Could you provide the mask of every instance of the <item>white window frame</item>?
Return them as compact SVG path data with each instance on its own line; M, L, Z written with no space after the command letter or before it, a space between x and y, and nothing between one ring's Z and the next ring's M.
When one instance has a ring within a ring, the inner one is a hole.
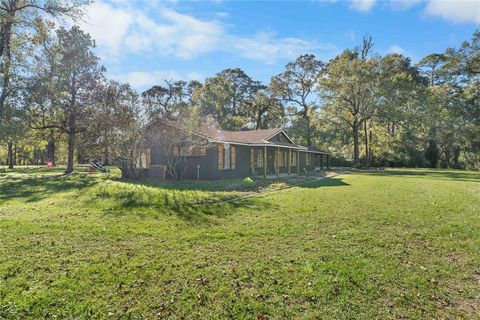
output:
M264 164L264 151L262 150L257 149L255 150L256 154L256 167L261 168L263 168Z

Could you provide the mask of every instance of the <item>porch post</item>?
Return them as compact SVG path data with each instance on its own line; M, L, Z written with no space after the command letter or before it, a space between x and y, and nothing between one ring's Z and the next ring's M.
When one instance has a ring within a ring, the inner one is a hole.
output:
M289 147L288 152L288 175L290 175L291 171L291 150Z
M299 150L297 150L297 174L300 175L300 157Z
M320 165L322 171L323 169L323 156L325 155L321 154L320 155Z
M277 177L279 176L279 172L280 168L279 165L280 149L281 148L277 147L276 161L276 166L277 170L276 171Z
M264 173L264 179L266 178L267 172L267 146L264 146L264 157L263 161Z
M251 171L251 175L255 176L256 175L255 171L254 154L255 152L254 147L250 147L250 161Z

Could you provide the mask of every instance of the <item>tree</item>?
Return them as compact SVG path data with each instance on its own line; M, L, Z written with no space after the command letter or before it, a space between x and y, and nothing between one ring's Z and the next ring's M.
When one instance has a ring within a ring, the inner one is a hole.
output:
M108 166L118 155L119 151L115 147L114 141L118 136L129 124L132 121L133 113L129 105L133 100L137 99L137 95L128 84L122 84L112 80L100 82L97 87L95 99L95 111L91 123L89 123L86 131L84 132L85 140L90 142L86 146L90 154L102 154L103 164Z
M243 70L238 68L234 69L227 69L222 71L213 77L206 79L205 83L201 91L198 101L201 107L201 113L204 115L214 115L222 129L238 130L248 125L248 122L253 118L251 113L252 109L251 106L254 95L262 88L260 82L252 80Z
M2 121L5 109L5 103L8 97L11 93L12 68L16 53L14 43L18 39L26 36L31 38L31 35L43 29L44 30L45 25L44 20L50 18L56 18L69 17L75 19L81 15L81 7L88 2L81 0L74 0L70 1L62 0L5 0L0 2L0 70L1 74L0 89L0 125Z
M378 82L377 84L378 60L376 56L369 57L372 46L371 38L365 37L362 48L357 48L354 50L346 50L327 64L326 70L326 75L319 80L319 88L325 103L325 109L335 117L349 123L352 131L353 143L353 161L354 165L358 165L360 156L360 131L362 124L367 132L368 121L373 117L376 110L377 94ZM367 167L369 163L368 144L368 137L365 133L365 140L366 148L365 160Z
M324 64L320 61L316 59L314 55L310 54L306 54L299 57L293 62L287 64L284 72L273 77L270 86L274 94L278 96L282 101L296 108L291 110L298 110L293 114L300 116L304 124L304 136L308 147L312 147L312 113L319 108L319 98L315 90L323 73Z
M459 49L451 48L446 49L442 54L432 54L421 60L418 65L424 73L430 75L430 85L428 89L430 94L428 111L425 115L425 119L429 120L430 126L429 145L434 142L440 150L439 158L442 166L446 167L453 166L458 168L462 157L465 165L473 168L478 167L480 146L477 138L480 134L480 79L480 71L478 66L480 62L480 31L476 31L470 42L464 42Z
M149 141L148 116L144 109L139 97L135 92L131 91L122 101L122 117L123 121L119 121L115 122L114 130L116 139L113 139L112 149L117 151L112 159L119 167L122 173L122 178L139 178L141 170L143 170L141 158Z
M274 96L272 92L269 88L264 87L257 91L254 95L251 102L249 107L248 112L250 118L249 122L253 123L254 129L256 130L260 129L264 129L272 127L282 126L285 122L284 118L285 116L285 111L282 104L277 97Z
M84 124L91 120L96 111L92 109L95 99L95 92L103 73L104 69L98 65L98 59L92 51L95 45L90 36L82 31L79 27L74 26L68 30L62 27L56 33L58 39L50 46L46 46L44 52L45 60L51 73L51 87L48 91L50 95L48 104L49 112L53 117L49 118L52 122L41 126L42 129L57 129L68 135L68 152L66 173L71 173L73 169L75 146L77 133L84 130Z
M202 117L199 106L195 106L186 114L182 115L178 121L174 122L165 122L156 127L149 133L149 137L157 141L162 148L162 154L165 155L166 165L166 170L169 176L174 180L181 180L188 167L187 156L194 154L201 154L202 148L206 154L206 150L214 146L204 137L198 135L197 133L211 130L215 131L218 127L215 120L212 116Z
M182 108L186 108L190 101L189 96L191 93L187 82L183 81L164 80L164 86L156 85L142 93L142 98L143 102L146 107L147 112L152 119L157 117L170 120L174 120L178 118Z

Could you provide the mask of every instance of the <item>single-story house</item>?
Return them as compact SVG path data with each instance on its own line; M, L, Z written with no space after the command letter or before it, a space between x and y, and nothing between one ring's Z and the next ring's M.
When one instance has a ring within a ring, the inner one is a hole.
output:
M204 140L204 145L184 151L180 146L176 147L176 153L184 156L181 169L184 179L212 180L253 176L263 176L263 177L295 174L300 175L319 170L329 169L330 159L330 154L326 152L308 149L307 147L295 144L281 128L272 129L239 131L218 130L213 128L197 128L193 134ZM175 131L180 129L176 123L159 120L150 124L150 140L147 148L142 156L142 162L146 172L142 176L162 179L169 178L166 168L167 162L166 149L162 144L162 131L169 127L175 127Z

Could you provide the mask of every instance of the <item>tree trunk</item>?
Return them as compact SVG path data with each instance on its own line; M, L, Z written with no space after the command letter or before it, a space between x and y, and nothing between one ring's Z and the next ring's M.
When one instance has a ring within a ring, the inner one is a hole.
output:
M15 143L13 146L13 165L17 165L17 148Z
M73 169L74 163L74 152L75 148L76 130L76 116L74 108L72 106L72 110L69 115L69 120L68 127L69 125L68 136L68 151L67 164L67 168L65 172L67 174L73 172L74 168Z
M261 122L261 115L259 115L261 114L257 115L256 123L255 127L255 130L259 130Z
M75 131L73 130L71 130L68 135L68 148L67 167L65 173L67 174L73 172L74 158L75 138Z
M52 162L55 166L55 142L53 130L52 130L49 135L47 147L47 161Z
M2 67L3 79L0 97L0 121L2 120L5 109L5 104L10 88L10 80L11 58L10 44L11 34L11 30L13 22L13 17L11 17L5 25L2 26L1 42L0 49L0 54L5 57L1 67Z
M109 165L109 152L108 147L105 147L104 152L104 156L103 165Z
M460 167L459 164L460 151L461 151L460 147L455 147L454 150L454 157L453 155L454 161L454 167L458 169Z
M308 113L308 109L307 107L304 111L304 118L306 122L306 144L309 149L312 145L311 136L310 119Z
M12 142L8 142L8 149L7 160L8 168L12 169L13 167L13 144Z
M354 150L353 154L354 156L353 165L356 166L358 165L359 161L359 124L357 119L355 119L352 125L353 133Z
M367 120L364 120L364 135L365 153L365 167L368 168L369 168L370 164L369 145L369 141L367 125Z
M369 157L369 166L372 166L370 165L375 164L375 158L373 153L372 150L373 133L372 130L369 130L369 147L368 151Z

